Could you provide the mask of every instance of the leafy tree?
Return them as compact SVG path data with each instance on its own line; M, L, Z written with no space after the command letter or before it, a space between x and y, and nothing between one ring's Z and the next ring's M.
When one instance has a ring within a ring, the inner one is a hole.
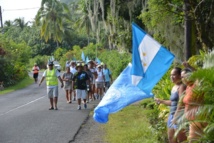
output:
M70 20L69 9L68 11L67 5L56 0L42 0L41 5L41 7L38 12L36 16L36 23L37 25L41 25L41 37L44 38L46 42L50 39L52 39L58 43L59 41L61 44L63 35L65 32L65 27L63 27L63 20Z
M14 20L14 24L12 25L14 25L21 28L22 30L26 27L28 26L28 22L26 23L25 24L24 18L18 18Z

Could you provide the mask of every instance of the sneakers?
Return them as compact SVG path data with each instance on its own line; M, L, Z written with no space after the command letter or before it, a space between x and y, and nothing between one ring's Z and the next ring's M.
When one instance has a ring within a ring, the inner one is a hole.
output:
M84 104L84 108L86 109L87 108L87 104Z
M80 110L81 110L81 106L79 104L77 109Z

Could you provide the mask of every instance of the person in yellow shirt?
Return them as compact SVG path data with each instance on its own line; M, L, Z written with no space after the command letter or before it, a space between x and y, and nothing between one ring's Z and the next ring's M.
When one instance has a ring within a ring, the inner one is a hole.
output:
M60 75L59 71L53 68L54 65L53 62L49 62L48 65L48 69L44 71L42 78L39 84L39 87L45 78L46 78L47 92L47 94L50 100L50 102L51 108L50 106L49 110L54 110L52 109L58 110L57 106L58 98L58 78L61 83L61 87L62 89L64 85L63 82L63 81Z

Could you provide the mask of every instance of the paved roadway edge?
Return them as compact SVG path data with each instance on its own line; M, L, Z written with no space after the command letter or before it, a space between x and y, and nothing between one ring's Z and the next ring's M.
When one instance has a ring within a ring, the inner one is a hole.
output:
M76 137L79 133L83 127L83 125L85 125L89 119L91 113L94 109L96 106L97 105L93 105L93 107L89 113L88 115L80 126L76 133L75 134L72 140L71 140L67 143L73 143L74 142Z

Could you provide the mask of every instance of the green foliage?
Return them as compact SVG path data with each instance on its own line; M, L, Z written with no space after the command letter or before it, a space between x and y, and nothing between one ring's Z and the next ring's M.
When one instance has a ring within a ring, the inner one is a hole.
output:
M177 58L182 59L184 55L183 50L184 45L183 39L184 39L183 18L183 13L181 10L183 3L182 1L178 1L174 0L169 2L170 1L162 1L150 0L148 1L147 2L147 8L143 10L140 16L139 15L139 19L141 19L145 26L145 30L149 33L158 41L169 49L175 54Z
M63 22L66 20L70 21L70 13L67 7L67 5L60 2L56 0L42 0L41 4L41 8L39 9L37 14L36 17L36 24L39 26L41 26L41 37L45 39L46 43L49 39L53 39L56 43L57 42L61 43L63 38L64 32L66 28L65 26L64 28Z
M5 86L13 85L14 84L28 76L27 69L27 67L26 66L29 61L31 53L31 51L30 47L27 46L26 43L22 42L18 44L12 41L13 40L8 40L1 35L0 36L0 47L7 52L6 53L6 54L2 56L0 54L0 81L3 81Z
M132 62L131 61L131 54L129 53L119 53L115 50L103 50L98 56L100 60L106 64L107 64L108 68L112 71L113 79L114 79L122 72L125 67L127 67L128 63Z
M168 71L162 78L154 88L153 90L153 94L154 94L156 98L166 99L168 100L170 96L171 92L171 91L173 84L170 79L170 74L171 70L168 70Z
M58 47L56 51L55 49L54 56L55 60L59 61L61 58L65 53L66 52L65 49L59 48Z
M43 56L39 55L35 57L30 59L29 63L28 68L31 70L35 63L37 63L37 65L38 65L40 69L46 69L47 67L47 62L49 58L48 56Z

